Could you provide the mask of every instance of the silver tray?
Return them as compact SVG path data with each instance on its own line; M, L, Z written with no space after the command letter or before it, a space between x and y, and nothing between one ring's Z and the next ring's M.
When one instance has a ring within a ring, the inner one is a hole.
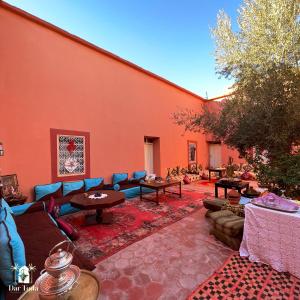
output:
M296 209L292 210L282 209L275 206L271 206L265 205L261 203L256 203L254 198L252 201L251 199L251 204L253 204L260 207L269 209L277 211L285 212L290 213L297 213L299 211L299 207ZM295 206L296 208L296 205Z
M58 296L67 292L73 288L73 287L77 282L80 275L80 270L77 266L73 265L70 265L69 269L63 273L64 278L65 277L61 283L57 282L57 286L53 285L51 285L55 283L54 277L53 277L49 274L46 272L41 275L36 281L34 286L38 289L39 293L46 296L46 295L50 296L51 295L56 295Z

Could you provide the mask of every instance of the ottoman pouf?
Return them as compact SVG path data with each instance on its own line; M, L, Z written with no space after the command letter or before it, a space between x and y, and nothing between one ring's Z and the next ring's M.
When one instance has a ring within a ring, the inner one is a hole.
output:
M244 218L236 215L232 212L227 210L220 210L222 211L210 212L209 216L213 224L213 228L210 233L214 235L217 239L223 242L231 248L238 251L242 238L244 223Z
M212 200L208 200L208 199L203 201L203 204L205 208L211 211L220 211L226 200L224 199L220 199L216 198Z

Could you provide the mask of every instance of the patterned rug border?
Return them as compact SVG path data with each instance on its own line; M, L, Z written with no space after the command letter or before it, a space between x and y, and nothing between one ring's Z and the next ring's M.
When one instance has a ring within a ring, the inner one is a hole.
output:
M222 265L215 270L206 280L198 285L190 294L187 298L186 300L193 300L193 298L192 298L195 292L197 292L200 288L208 283L213 277L217 275L218 271L219 271L224 268L229 261L230 261L233 256L239 254L239 252L237 251L232 252Z
M239 251L234 251L234 252L229 255L229 256L221 266L217 269L204 281L197 286L190 294L186 299L187 300L195 300L195 293L205 286L211 281L212 281L214 277L219 275L218 273L228 264L235 255L239 255L240 257ZM249 265L247 269L247 270L251 268L255 263L251 261L248 258L249 262ZM300 278L296 277L291 274L289 274L291 277L297 280L300 280ZM292 296L288 296L288 300L297 299ZM269 266L272 270L272 273L276 272L280 273ZM295 282L293 285L292 291L294 291L295 286ZM264 265L268 266L269 265L262 263L259 264ZM262 299L259 295L259 297L255 299ZM227 299L227 297L223 298L221 299ZM248 257L244 257L242 258L246 258ZM268 275L269 277L271 276L269 275Z
M189 217L198 211L202 209L203 209L204 205L203 204L203 199L202 202L202 206L196 209L192 212L187 215L182 217L174 222L169 224L167 224L141 237L140 238L133 241L128 244L122 246L118 248L117 248L108 255L100 259L99 260L95 265L95 266L104 260L107 259L123 249L124 249L132 245L133 244L138 242L158 232L163 229L176 223L187 217Z

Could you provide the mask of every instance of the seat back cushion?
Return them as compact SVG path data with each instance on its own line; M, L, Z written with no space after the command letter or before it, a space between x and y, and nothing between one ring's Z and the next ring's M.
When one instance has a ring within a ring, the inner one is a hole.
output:
M78 181L68 182L63 182L63 196L70 195L78 194L79 193L83 193L84 191L84 181L82 180Z
M21 267L26 265L25 252L23 241L18 233L16 225L14 220L12 216L5 207L4 211L1 215L0 226L0 251L1 255L0 264L0 279L3 284L7 286L15 284L16 280L15 280L18 274L13 273L11 267L17 265Z
M113 176L113 184L124 184L128 183L128 173L114 173Z
M135 171L133 174L133 178L135 179L142 180L140 179L145 179L145 178L147 174L145 170L143 171Z
M84 179L85 191L100 190L104 188L104 179L101 177L97 178L94 178Z
M13 213L11 208L5 200L6 199L2 198L0 200L0 213L6 208L8 212L12 214Z
M44 201L40 201L36 202L33 202L25 203L21 205L14 206L11 208L14 216L18 216L23 214L26 213L32 213L38 211L44 211L45 209L45 205Z
M44 185L37 185L34 187L35 195L35 201L43 200L44 201L50 200L51 197L57 198L62 197L62 184L61 182L57 182L57 183L48 184Z

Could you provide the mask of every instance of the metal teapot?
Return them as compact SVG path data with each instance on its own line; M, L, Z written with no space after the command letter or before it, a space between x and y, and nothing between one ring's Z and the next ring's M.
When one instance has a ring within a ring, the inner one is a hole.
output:
M72 262L73 258L74 247L72 253L68 252L69 251L70 243L69 241L63 241L52 248L50 252L49 251L49 256L46 260L44 266L45 266L45 270L52 276L56 278L59 278L62 274L64 272L68 269ZM64 243L68 243L68 247L66 251L58 247L64 244ZM54 250L58 248L58 249L55 253Z
M49 257L45 260L45 269L41 271L41 276L37 280L35 284L39 294L39 298L45 300L59 299L63 299L64 295L73 288L77 281L80 275L80 269L76 266L71 264L73 259L73 254L75 249L74 246L72 252L69 252L70 245L74 245L69 241L66 240L59 243L51 249L49 253ZM68 246L66 250L62 250L62 245L66 244L68 242Z

